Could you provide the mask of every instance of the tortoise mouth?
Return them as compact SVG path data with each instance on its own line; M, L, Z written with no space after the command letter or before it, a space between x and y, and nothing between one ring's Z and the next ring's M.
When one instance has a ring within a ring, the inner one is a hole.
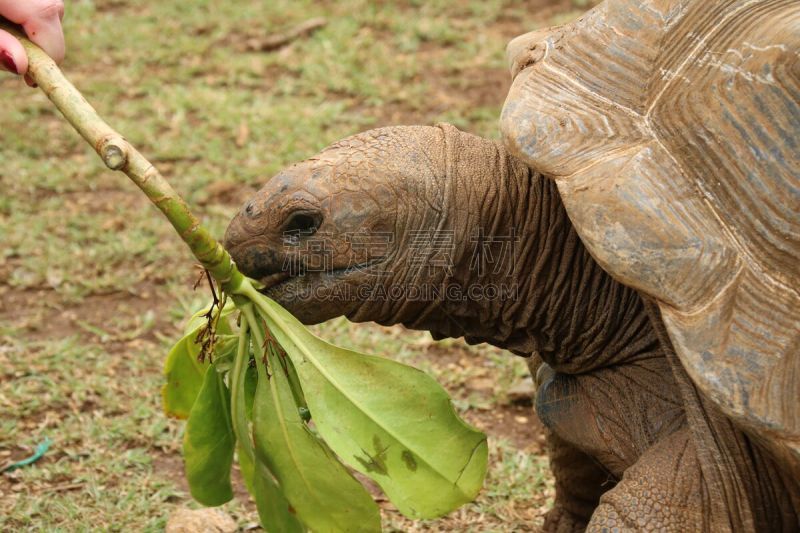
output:
M290 273L286 272L280 272L272 274L263 277L257 280L262 286L258 291L263 293L268 290L274 287L279 285L291 277L292 277Z
M278 300L281 294L286 294L291 291L292 284L298 285L313 286L315 282L324 283L330 283L357 272L363 272L383 262L385 257L381 257L344 267L302 272L296 274L284 271L270 274L256 280L263 286L257 290L263 294Z

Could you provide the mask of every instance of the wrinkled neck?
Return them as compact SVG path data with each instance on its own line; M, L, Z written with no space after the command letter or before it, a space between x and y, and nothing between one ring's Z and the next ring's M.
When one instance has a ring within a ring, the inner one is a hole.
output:
M538 174L506 152L502 145L461 132L450 126L442 125L437 191L445 199L432 230L428 253L416 258L424 264L425 275L411 268L415 278L441 291L425 301L406 301L392 322L400 322L414 329L427 329L437 338L464 336L469 343L485 342L525 355L536 352L552 365L564 371L586 370L652 351L657 343L638 293L610 278L594 261L578 237L561 202L555 183Z

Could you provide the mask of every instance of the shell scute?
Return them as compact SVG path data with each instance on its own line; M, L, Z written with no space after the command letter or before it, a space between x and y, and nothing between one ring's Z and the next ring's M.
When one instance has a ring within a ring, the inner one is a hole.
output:
M607 0L585 17L548 35L529 35L539 42L537 61L526 63L526 53L536 47L518 39L509 50L514 80L500 121L508 148L534 168L555 179L568 213L585 245L610 274L656 299L679 358L696 384L740 425L771 443L777 454L790 458L800 471L800 238L800 2L794 0Z

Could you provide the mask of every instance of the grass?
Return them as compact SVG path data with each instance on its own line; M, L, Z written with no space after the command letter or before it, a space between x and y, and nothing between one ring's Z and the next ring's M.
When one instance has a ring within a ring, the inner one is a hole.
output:
M149 203L120 176L109 173L39 92L27 89L15 78L0 78L0 125L0 236L0 464L26 456L45 435L54 441L49 453L35 465L0 476L0 530L160 530L175 507L193 506L183 481L180 454L182 423L164 418L160 408L161 365L170 341L176 337L186 312L205 297L191 290L197 273L188 252ZM504 43L517 34L574 18L589 5L583 0L484 1L376 3L353 0L325 3L307 1L243 2L162 0L155 2L77 0L68 4L66 73L106 118L156 164L218 235L244 199L283 166L309 156L338 138L378 125L446 121L483 136L498 137L496 122L508 83L503 56ZM539 524L553 491L535 420L529 407L510 405L505 392L528 373L523 361L488 346L469 347L458 341L433 342L428 334L334 320L317 328L332 342L406 361L432 373L447 387L465 417L489 432L492 462L488 482L479 500L440 520L412 525L386 503L383 522L387 530L527 530ZM246 51L246 41L281 30L315 16L325 16L329 24L311 36L269 53ZM257 521L252 505L243 500L224 506L243 528Z

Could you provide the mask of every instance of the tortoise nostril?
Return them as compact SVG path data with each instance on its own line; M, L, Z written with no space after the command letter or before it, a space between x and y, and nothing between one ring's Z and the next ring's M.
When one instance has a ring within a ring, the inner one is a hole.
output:
M254 212L253 202L250 202L246 205L245 212L248 216L252 216Z
M300 211L290 215L284 227L284 232L287 233L305 236L313 235L319 227L322 221L322 215L316 212Z

